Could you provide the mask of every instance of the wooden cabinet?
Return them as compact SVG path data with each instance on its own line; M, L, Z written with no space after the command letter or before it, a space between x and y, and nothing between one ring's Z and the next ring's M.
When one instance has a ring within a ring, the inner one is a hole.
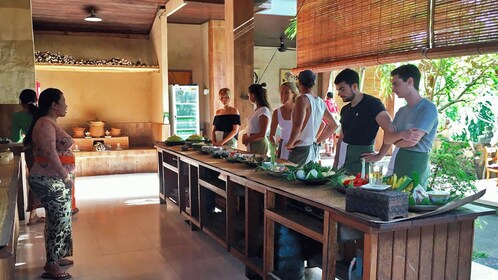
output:
M297 266L306 266L306 275L324 279L347 279L347 269L352 258L359 257L362 261L362 269L357 272L364 279L445 279L470 279L472 240L474 219L481 215L494 214L493 210L476 206L463 207L444 214L399 222L379 223L366 219L361 215L344 211L344 196L325 188L304 186L269 177L241 164L233 164L192 151L183 152L177 147L168 147L157 143L160 182L159 187L161 202L171 204L189 221L193 230L200 229L210 236L246 265L246 277L253 279L279 279L278 233L283 227L300 241L294 246L303 249L302 262L298 258Z

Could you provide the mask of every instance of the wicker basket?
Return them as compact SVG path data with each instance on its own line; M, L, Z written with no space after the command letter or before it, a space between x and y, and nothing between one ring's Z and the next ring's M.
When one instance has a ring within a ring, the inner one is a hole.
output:
M398 217L408 217L408 202L409 194L399 191L380 191L382 192L364 190L359 188L348 188L346 192L346 212L359 212L380 218L381 220L388 221Z

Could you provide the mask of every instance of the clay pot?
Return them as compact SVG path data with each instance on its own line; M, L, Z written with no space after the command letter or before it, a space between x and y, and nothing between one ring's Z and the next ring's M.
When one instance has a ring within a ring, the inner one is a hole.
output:
M110 135L113 137L117 137L121 136L121 129L117 128L111 128Z
M98 120L94 120L92 121L88 121L88 123L90 127L90 136L95 138L102 137L105 135L104 122Z
M73 130L73 137L76 138L83 138L85 135L84 136L85 128L78 127L74 127L72 128Z

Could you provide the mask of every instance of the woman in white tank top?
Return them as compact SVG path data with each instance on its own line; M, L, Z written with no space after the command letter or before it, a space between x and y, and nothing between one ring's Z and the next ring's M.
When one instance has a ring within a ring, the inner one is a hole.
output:
M273 111L270 133L269 139L272 144L278 147L278 154L279 158L284 159L288 159L289 154L289 150L285 146L288 142L290 135L292 127L292 119L291 121L292 110L294 106L294 101L297 96L299 92L296 85L291 82L284 82L280 87L280 100L283 105L279 108ZM280 128L280 139L281 140L277 141L276 136L277 128Z
M242 143L247 146L247 150L253 153L263 155L269 155L269 145L268 136L271 120L271 115L270 106L267 97L267 93L265 88L266 84L262 83L263 84L252 84L248 89L250 102L255 106L255 110L252 114L248 121L248 132L242 136Z

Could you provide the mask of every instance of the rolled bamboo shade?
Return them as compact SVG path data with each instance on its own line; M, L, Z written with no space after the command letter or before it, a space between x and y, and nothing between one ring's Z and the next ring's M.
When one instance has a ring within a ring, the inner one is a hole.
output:
M495 0L413 0L409 1L389 0L298 0L297 68L293 70L311 69L320 72L358 66L368 66L426 58L435 58L498 51L498 25L497 21L498 9L492 9Z
M477 52L484 52L487 47L491 47L493 42L495 46L498 45L498 2L494 0L434 0L433 33L434 49L440 49L453 47L457 53L465 49L471 52L477 48L482 50ZM464 46L472 46L469 48Z

